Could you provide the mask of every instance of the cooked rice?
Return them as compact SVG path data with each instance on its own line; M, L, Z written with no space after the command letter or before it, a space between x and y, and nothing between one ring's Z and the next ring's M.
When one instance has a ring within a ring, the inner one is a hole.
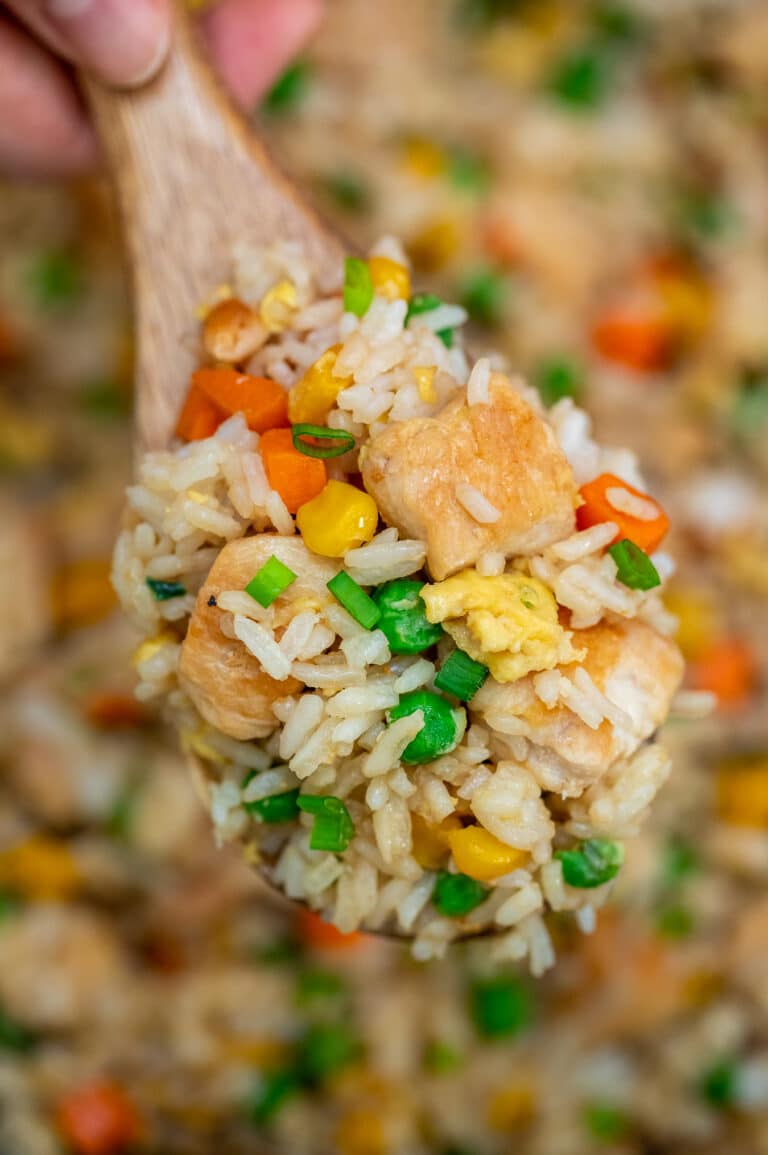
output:
M527 960L536 975L551 965L554 951L541 915L548 909L574 911L587 931L607 886L585 893L564 886L555 850L566 839L632 834L669 770L667 757L654 743L638 748L634 722L610 688L600 689L583 667L564 675L558 668L536 671L525 693L545 709L564 708L592 733L609 726L629 753L580 786L561 787L555 807L547 796L569 771L562 758L541 745L517 707L488 711L482 719L456 709L456 748L426 764L410 767L400 757L426 724L422 710L388 724L388 713L405 693L433 688L437 664L425 656L393 655L381 629L364 630L335 600L303 605L287 620L238 589L223 589L217 597L222 634L241 645L286 692L271 707L279 731L265 740L234 740L203 721L179 686L180 624L187 620L212 564L227 541L270 530L285 538L296 533L295 521L267 480L256 435L235 415L204 440L147 455L128 494L128 521L115 550L114 585L147 640L136 654L140 698L164 696L189 748L206 761L212 817L219 842L240 839L255 846L272 878L289 897L304 899L343 929L393 926L412 936L416 958L439 956L456 935L487 926L497 928L492 957ZM248 366L290 388L330 345L340 346L333 374L352 381L340 391L326 423L352 433L359 445L393 421L433 415L463 388L470 405L487 405L495 360L483 357L470 370L459 342L448 350L436 332L463 324L465 311L445 304L405 325L406 302L377 296L363 318L343 312L338 284L319 286L296 246L280 244L267 251L237 248L234 283L243 299L256 305L283 278L293 282L296 302ZM675 627L657 591L636 591L618 582L616 563L605 551L618 530L610 523L573 533L531 557L513 558L489 549L476 562L479 574L524 573L545 583L578 632L603 620L640 619L665 633ZM482 903L464 919L438 916L430 903L436 875L419 864L415 820L434 828L459 814L470 816L503 844L527 855L527 866L495 879ZM568 398L547 411L523 381L512 384L553 430L580 484L606 471L641 489L643 484L632 453L601 448L591 437L589 419ZM298 788L306 794L332 794L346 803L355 827L354 839L343 856L311 850L308 814L291 825L263 827L244 806ZM424 574L427 546L389 527L344 555L343 567L363 588ZM502 513L477 486L461 479L452 486L457 500L479 527L496 525ZM617 511L645 519L655 515L656 505L616 487L608 492ZM181 583L185 593L157 602L145 584L148 577ZM356 451L328 464L330 476L342 479L357 468ZM376 251L402 261L400 246L389 239ZM663 581L673 572L668 556L653 557ZM569 642L555 656L563 663L573 656Z

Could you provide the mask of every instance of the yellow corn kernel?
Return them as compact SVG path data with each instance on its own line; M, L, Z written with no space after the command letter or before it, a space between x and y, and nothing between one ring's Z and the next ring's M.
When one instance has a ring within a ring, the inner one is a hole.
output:
M223 764L226 758L207 741L205 736L206 732L205 727L201 727L197 730L185 729L179 734L183 752L194 754L206 761L216 764Z
M768 829L768 753L747 758L729 759L718 767L716 784L717 810L720 819L727 824L758 829Z
M694 659L710 647L719 631L719 624L717 610L712 598L706 590L690 587L673 587L664 598L668 609L678 620L676 639L686 659Z
M68 846L64 843L39 834L5 851L0 857L0 883L30 898L41 900L64 900L72 896L81 885L81 872Z
M232 1036L220 1041L220 1056L226 1059L245 1062L259 1068L264 1069L277 1066L286 1060L291 1049L285 1040L273 1036L255 1037L244 1037Z
M658 289L662 303L664 318L671 331L685 339L695 339L705 331L711 321L713 306L713 296L711 288L702 276L693 271L664 274L660 274L658 280Z
M290 389L288 400L288 413L291 423L323 424L340 391L350 386L352 382L352 377L342 377L334 375L334 369L341 346L337 344L326 350L321 356L306 372L300 381Z
M450 831L447 836L456 866L459 871L481 881L491 881L508 873L524 864L528 857L527 852L506 845L482 827L477 825L470 825L457 830Z
M533 1115L535 1107L535 1092L529 1084L520 1082L498 1090L490 1098L488 1106L488 1125L494 1130L502 1132L509 1131L528 1123Z
M110 580L110 562L106 559L82 559L65 565L54 575L51 592L54 618L58 626L63 629L76 628L92 624L107 616L116 605L116 596Z
M340 1155L385 1155L388 1146L383 1122L380 1114L374 1110L362 1107L355 1107L346 1112L337 1126L335 1146Z
M340 558L349 550L362 545L374 536L378 521L378 510L372 496L348 483L331 480L325 486L319 495L300 507L296 516L297 525L307 548L324 557Z
M447 265L456 254L462 242L462 228L456 217L444 216L435 219L407 241L408 255L416 266L426 271L436 271Z
M420 399L427 404L434 404L437 400L437 394L434 383L437 370L435 366L415 366L412 371L416 381Z
M404 142L403 166L410 175L425 181L433 180L445 171L447 163L446 154L440 146L425 138L419 137L410 137Z
M262 322L270 333L282 332L291 322L293 316L297 309L298 298L295 284L289 280L284 279L271 288L262 299L259 309L259 315Z
M419 865L426 870L437 870L444 864L449 851L448 835L451 830L460 828L460 822L457 818L449 817L438 825L430 825L419 814L413 813L412 818L412 854Z
M146 640L137 648L132 657L132 664L136 667L153 657L166 643L175 643L177 640L175 635L169 631L163 631L154 637Z
M411 290L410 274L407 268L400 263L385 257L372 257L367 261L375 293L391 301L399 299L407 300L410 296Z

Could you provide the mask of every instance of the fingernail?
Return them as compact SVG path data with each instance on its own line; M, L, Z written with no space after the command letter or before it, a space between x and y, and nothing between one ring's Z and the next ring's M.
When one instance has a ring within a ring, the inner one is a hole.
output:
M109 83L121 86L135 86L149 79L159 68L167 52L170 38L170 21L167 7L163 0L44 0L43 6L46 16L59 34L64 38L77 61L85 68Z

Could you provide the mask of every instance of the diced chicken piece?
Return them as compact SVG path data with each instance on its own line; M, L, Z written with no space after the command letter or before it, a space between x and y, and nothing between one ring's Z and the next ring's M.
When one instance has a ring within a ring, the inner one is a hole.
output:
M272 709L273 702L298 692L300 684L293 676L279 681L266 674L259 662L238 639L226 636L221 629L223 611L217 606L217 598L222 591L243 590L263 565L274 555L297 575L297 579L281 596L276 618L276 625L287 625L294 613L327 604L331 599L325 584L338 572L338 566L310 553L299 539L270 534L262 534L232 541L222 549L200 591L181 651L179 670L180 683L204 719L217 729L239 741L267 736L278 724Z
M26 908L0 930L0 946L3 962L0 972L0 1000L11 1015L33 1028L57 1030L79 1027L105 1013L108 1007L113 1007L128 979L127 963L113 929L107 921L86 910L59 904L34 904Z
M574 505L578 494L572 471L550 428L502 375L491 376L490 403L468 405L464 395L454 399L434 418L418 418L392 424L361 451L361 467L366 488L374 497L385 520L409 537L426 540L429 571L438 581L475 563L485 551L500 551L507 555L531 555L567 535L574 529ZM481 521L470 515L457 494L457 487L474 487L499 514Z
M519 733L516 720L523 719L530 739L543 755L531 754L542 786L565 796L579 796L588 785L598 780L617 759L632 754L663 722L683 674L683 659L675 643L636 619L616 623L601 623L588 629L573 631L574 646L587 650L583 661L559 667L559 673L571 679L579 669L584 669L599 690L626 715L626 725L614 724L607 719L594 729L560 700L549 709L536 693L533 674L515 683L501 685L490 678L472 700L472 710L499 732Z

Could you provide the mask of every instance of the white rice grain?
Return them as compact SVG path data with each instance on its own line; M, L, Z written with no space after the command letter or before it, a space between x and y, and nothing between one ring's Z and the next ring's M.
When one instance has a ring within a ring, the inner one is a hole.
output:
M501 518L501 512L474 486L465 482L459 482L454 487L454 492L457 500L471 517L480 524L493 524Z
M471 406L477 404L488 404L490 399L489 389L491 374L491 364L489 358L480 358L475 364L470 374L467 386L467 403Z
M259 624L239 614L235 614L233 624L234 635L245 645L247 650L258 660L265 672L279 682L288 678L291 672L291 663L285 656L272 635Z

